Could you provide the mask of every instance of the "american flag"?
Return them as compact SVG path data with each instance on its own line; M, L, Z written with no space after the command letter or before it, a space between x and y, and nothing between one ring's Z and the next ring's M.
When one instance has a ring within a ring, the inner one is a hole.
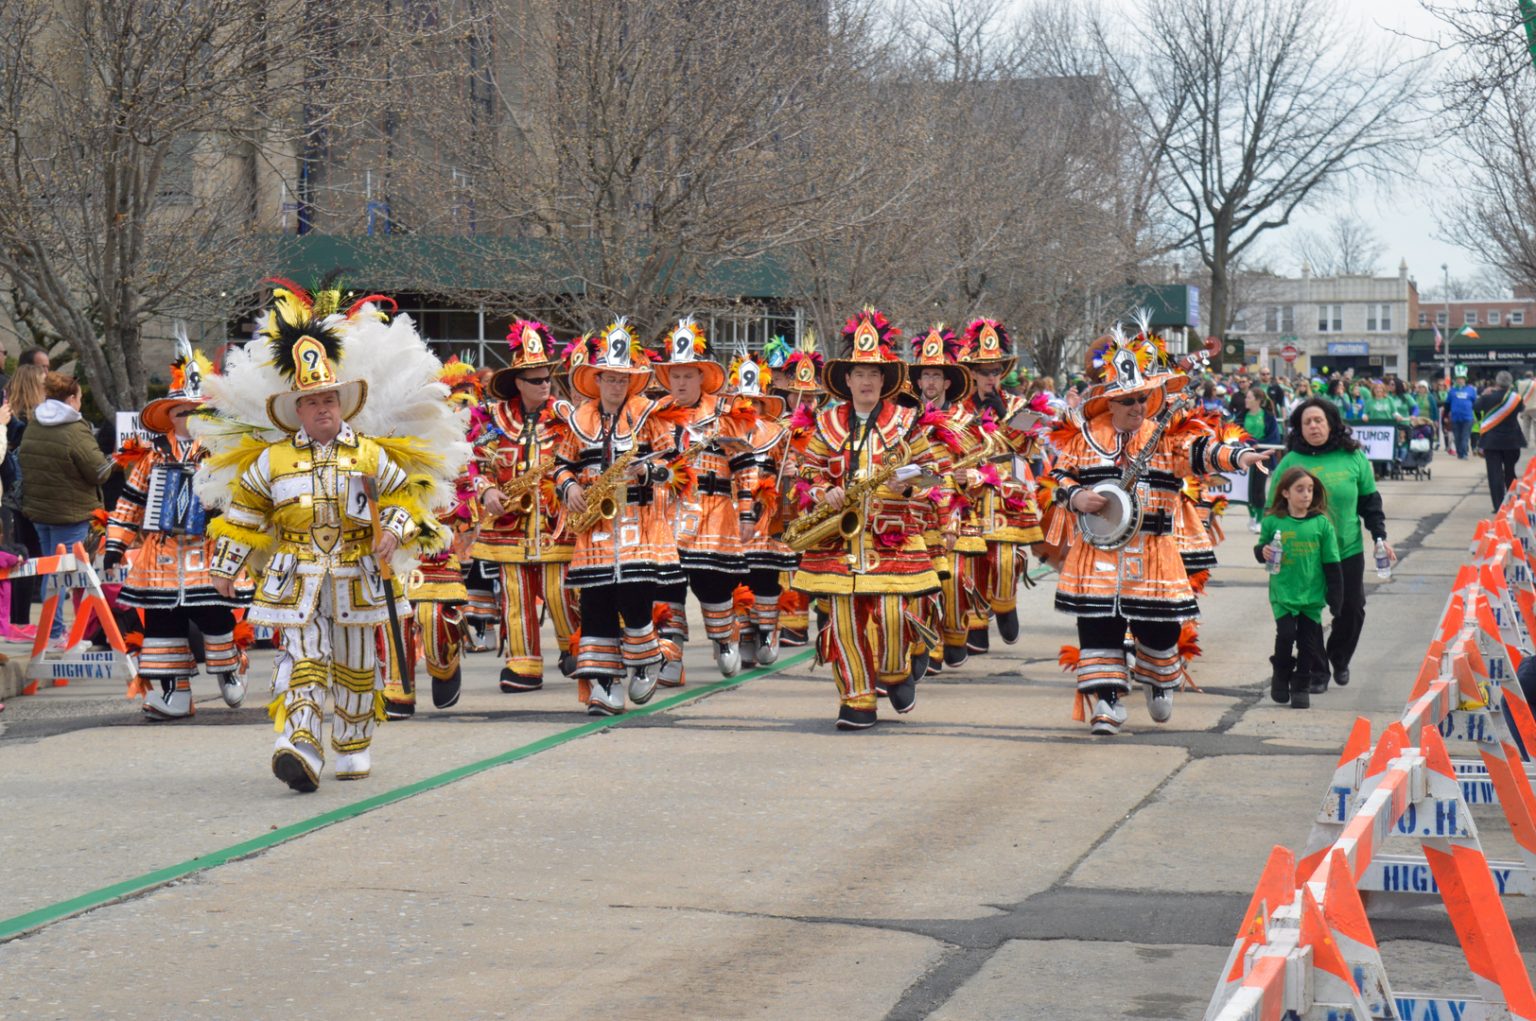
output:
M1443 336L1437 325L1434 328L1434 349L1437 353L1441 350L1443 342Z

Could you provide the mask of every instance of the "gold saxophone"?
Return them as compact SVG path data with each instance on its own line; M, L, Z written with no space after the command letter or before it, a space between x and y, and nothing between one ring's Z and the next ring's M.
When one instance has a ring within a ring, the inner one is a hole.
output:
M526 471L511 479L498 484L498 488L505 500L506 513L528 514L535 508L537 500L537 489L555 466L555 456L550 454L529 467Z
M612 521L617 515L621 504L627 500L628 481L626 474L638 451L638 443L626 451L585 489L586 509L568 519L568 527L575 533L582 533L590 530L600 521Z
M910 445L903 441L897 449L899 456L884 464L866 478L850 484L845 490L845 499L841 508L834 509L824 501L789 524L783 534L783 541L799 553L838 537L847 542L855 539L863 532L866 500L911 460Z
M997 439L995 435L987 434L979 447L963 456L953 464L949 474L959 483L959 473L976 467L1005 453L1011 453L1003 442Z

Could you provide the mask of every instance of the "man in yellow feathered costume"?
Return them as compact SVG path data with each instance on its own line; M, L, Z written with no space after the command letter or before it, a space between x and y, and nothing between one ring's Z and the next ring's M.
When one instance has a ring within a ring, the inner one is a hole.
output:
M228 591L241 568L257 553L267 557L248 620L281 629L271 711L279 731L271 762L274 775L298 792L316 791L326 755L320 738L327 690L333 702L330 739L336 779L360 779L369 775L371 741L376 721L383 718L382 681L376 667L376 639L394 600L399 617L410 612L397 586L380 571L402 547L436 547L443 540L431 509L436 481L430 474L408 470L384 443L357 432L348 422L362 410L370 392L366 378L338 378L343 346L365 323L377 327L384 317L367 298L341 313L339 291L323 289L314 296L287 284L274 291L274 307L263 327L271 363L288 385L266 396L266 418L287 438L260 446L259 455L240 458L242 466L228 493L226 510L208 529L216 542L212 572L216 588Z

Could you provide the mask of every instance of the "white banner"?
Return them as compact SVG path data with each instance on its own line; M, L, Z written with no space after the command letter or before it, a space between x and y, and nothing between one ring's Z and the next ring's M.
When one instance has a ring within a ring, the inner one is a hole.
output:
M136 437L148 444L155 434L141 425L138 413L132 412L118 411L115 417L117 440L117 447L120 449L129 437Z
M1225 498L1231 503L1247 505L1248 500L1249 484L1247 471L1218 473L1223 480L1220 484L1215 481L1215 477L1211 476L1206 488L1211 495Z
M1360 445L1369 461L1389 461L1393 459L1397 431L1395 426L1384 424L1350 424L1349 428L1354 438Z

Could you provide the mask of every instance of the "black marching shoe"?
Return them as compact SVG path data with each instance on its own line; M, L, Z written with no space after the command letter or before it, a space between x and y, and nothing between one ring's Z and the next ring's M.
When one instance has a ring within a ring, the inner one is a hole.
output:
M887 693L891 706L897 713L902 714L909 712L914 708L916 699L916 677L899 684L887 687Z
M411 718L415 713L415 702L398 701L385 698L385 719L397 721Z
M802 647L808 644L808 635L805 630L795 629L781 626L779 644L784 647Z
M946 667L956 668L964 664L969 659L969 650L966 644L952 645L945 644L943 652L943 660Z
M1018 641L1020 634L1020 624L1017 609L997 614L995 618L997 624L999 636L1005 644L1013 645Z
M836 723L836 729L849 731L867 729L873 727L877 722L878 718L875 710L863 710L844 705L840 708Z
M927 673L929 665L929 655L925 652L911 657L911 664L910 683L914 683L921 680Z
M932 674L936 675L942 672L944 668L944 661L941 655L934 655L930 654L927 658L927 671Z
M455 705L460 698L462 681L462 672L460 666L456 664L451 675L447 679L432 678L431 690L434 707L438 709L446 709Z
M1332 674L1333 683L1340 687L1347 686L1350 679L1350 670L1346 667L1333 667Z
M563 676L570 677L574 675L576 668L576 656L572 653L567 652L560 655L558 661L558 667Z
M1329 673L1325 670L1311 676L1308 688L1309 694L1314 695L1326 693L1329 686Z
M965 646L970 654L985 654L989 652L989 627L983 627L969 630Z
M543 685L542 677L529 677L516 673L509 667L503 667L500 674L499 686L501 691L505 693L513 693L540 690Z

